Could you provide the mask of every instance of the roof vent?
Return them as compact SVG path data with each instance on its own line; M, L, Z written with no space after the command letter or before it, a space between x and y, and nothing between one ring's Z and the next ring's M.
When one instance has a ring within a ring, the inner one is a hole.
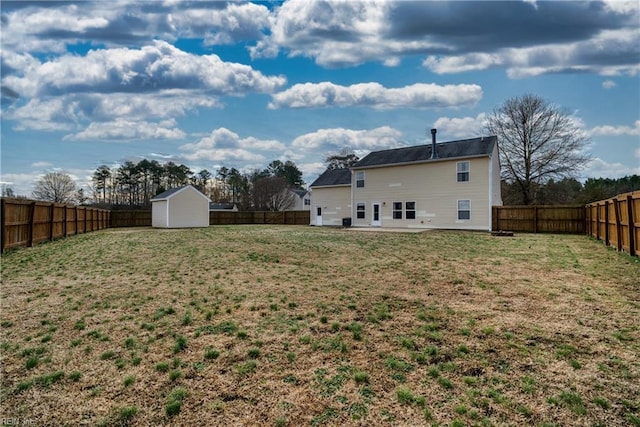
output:
M432 141L432 148L431 159L438 159L437 149L436 148L436 135L437 131L434 127L434 129L431 129Z

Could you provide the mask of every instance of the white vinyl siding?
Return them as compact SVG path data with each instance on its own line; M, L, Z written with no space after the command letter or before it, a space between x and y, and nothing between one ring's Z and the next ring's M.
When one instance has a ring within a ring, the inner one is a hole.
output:
M337 186L333 187L314 187L311 192L312 206L321 207L322 221L322 226L341 226L343 218L351 217L351 205L350 200L351 190L350 186ZM310 220L311 225L316 225L316 210L313 210Z
M435 228L491 230L491 196L493 188L490 187L489 170L499 170L496 156L492 158L488 157L470 158L464 161L469 163L469 171L474 170L474 179L460 184L453 175L458 170L456 165L460 160L444 160L407 165L374 168L366 169L366 187L357 189L355 180L357 171L354 175L352 200L370 205L377 201L381 203L382 224L393 224L393 227L422 228ZM470 220L458 220L457 200L469 200L473 209ZM393 219L393 201L401 201L404 205L403 220ZM368 215L363 219L354 218L353 226L370 226L371 217ZM413 202L415 218L410 218L412 210L407 206L407 202ZM496 197L499 201L499 188Z

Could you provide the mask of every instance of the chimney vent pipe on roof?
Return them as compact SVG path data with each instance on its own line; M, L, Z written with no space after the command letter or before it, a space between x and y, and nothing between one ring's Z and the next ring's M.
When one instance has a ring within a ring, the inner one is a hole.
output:
M431 159L438 159L438 157L436 145L436 137L437 129L433 128L435 129L431 129L432 141L432 148Z

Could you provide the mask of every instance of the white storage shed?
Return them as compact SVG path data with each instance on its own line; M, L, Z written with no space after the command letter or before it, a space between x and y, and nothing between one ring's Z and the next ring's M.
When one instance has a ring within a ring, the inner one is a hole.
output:
M194 187L189 185L165 191L151 199L152 205L152 227L157 228L184 228L209 227L209 207L210 199Z

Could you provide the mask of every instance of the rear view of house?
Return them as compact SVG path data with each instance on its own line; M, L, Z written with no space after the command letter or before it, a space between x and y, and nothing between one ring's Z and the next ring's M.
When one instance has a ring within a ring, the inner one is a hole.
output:
M491 206L502 204L500 188L500 168L496 136L436 143L436 132L433 128L431 144L371 152L352 167L347 175L342 177L341 184L349 178L349 185L321 186L326 172L312 185L313 206L327 205L326 200L332 200L332 205L348 207L350 214L346 215L346 210L342 212L342 216L350 216L352 226L398 228L431 228L481 230L491 230ZM316 214L315 225L328 225L325 221L318 222L319 210ZM317 198L315 186L324 189ZM330 225L338 225L335 220Z
M152 205L152 226L156 228L176 228L209 227L209 207L210 199L191 185L187 185L165 191L151 199Z

